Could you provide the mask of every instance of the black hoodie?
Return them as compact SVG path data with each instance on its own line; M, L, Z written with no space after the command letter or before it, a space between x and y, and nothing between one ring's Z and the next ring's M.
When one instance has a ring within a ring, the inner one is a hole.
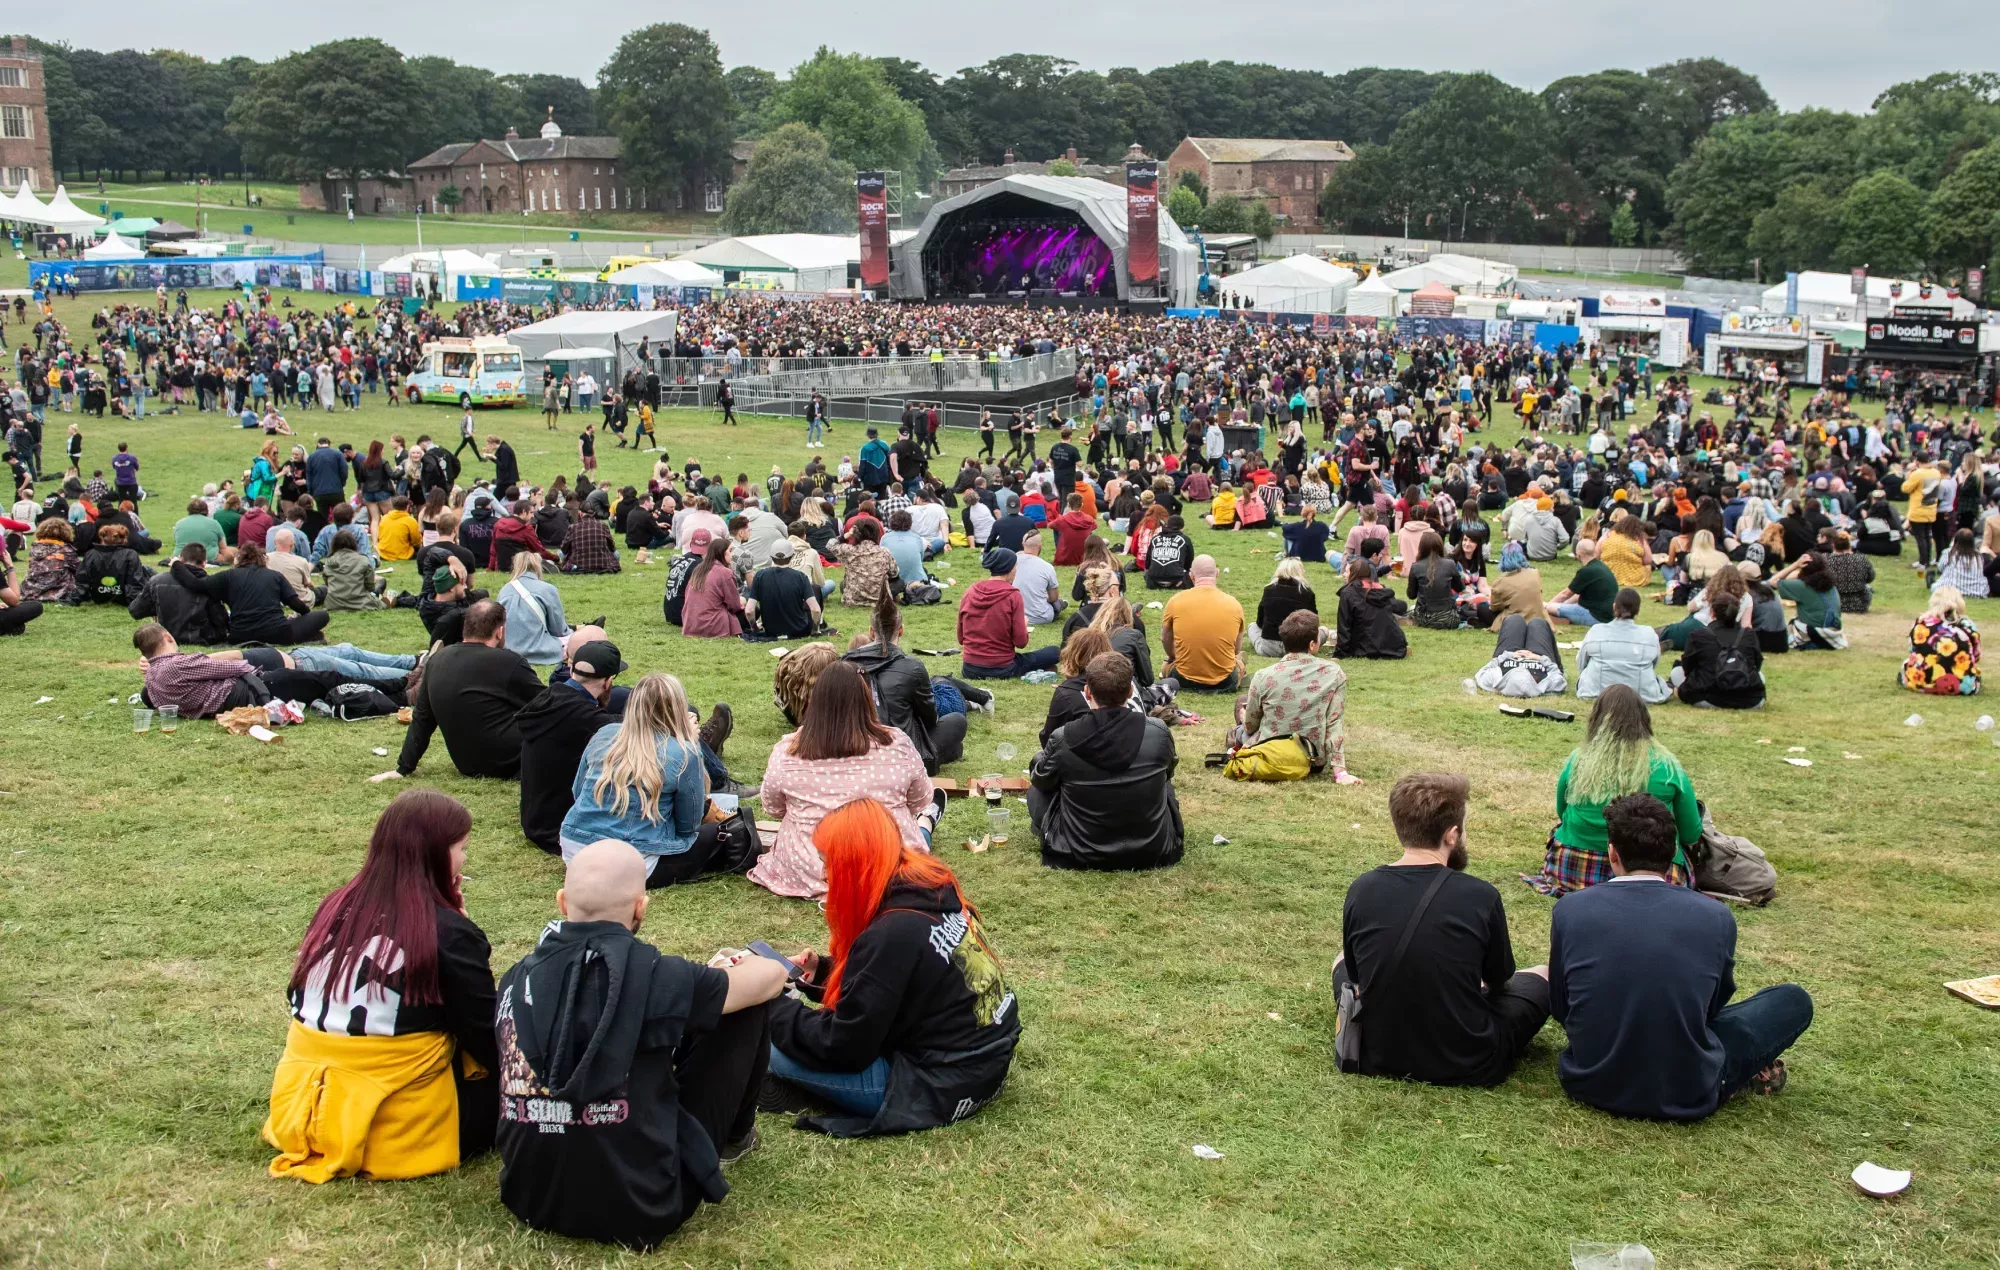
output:
M841 1137L910 1132L954 1123L999 1094L1021 1031L1017 1007L976 915L952 887L930 888L892 882L875 917L850 946L842 976L842 995L836 1007L816 1010L785 996L771 1003L772 1045L807 1067L828 1072L860 1072L880 1057L892 1064L882 1109L872 1118L832 1116L804 1118L799 1125Z
M1407 611L1407 605L1385 586L1366 587L1359 583L1350 583L1339 591L1335 656L1341 658L1399 659L1407 655L1407 637L1395 619Z
M1042 863L1054 867L1111 870L1155 868L1178 863L1184 848L1183 825L1172 783L1177 757L1171 732L1162 722L1121 707L1097 709L1058 728L1031 764L1030 816L1042 842Z
M846 653L842 659L854 665L872 685L881 723L902 730L915 745L930 775L936 775L939 765L933 734L938 718L928 669L893 644L885 646L877 641Z
M515 720L521 736L520 815L523 832L530 841L550 854L560 854L559 832L564 818L574 803L573 784L586 746L599 729L617 720L574 680L550 685L520 710Z

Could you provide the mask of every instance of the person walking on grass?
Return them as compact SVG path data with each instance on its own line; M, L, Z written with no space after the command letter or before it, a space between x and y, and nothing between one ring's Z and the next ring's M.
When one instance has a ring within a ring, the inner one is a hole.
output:
M718 380L716 403L722 414L722 423L733 426L738 423L734 410L735 395L726 378Z

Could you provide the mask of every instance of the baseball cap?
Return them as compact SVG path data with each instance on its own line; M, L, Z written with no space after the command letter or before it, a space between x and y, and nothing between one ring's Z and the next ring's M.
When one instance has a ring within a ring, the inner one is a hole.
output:
M628 669L617 647L609 641L598 640L588 642L581 646L571 660L571 673L577 677L597 679L610 677Z
M788 561L793 558L794 550L790 541L786 539L775 542L770 549L770 558L774 561Z

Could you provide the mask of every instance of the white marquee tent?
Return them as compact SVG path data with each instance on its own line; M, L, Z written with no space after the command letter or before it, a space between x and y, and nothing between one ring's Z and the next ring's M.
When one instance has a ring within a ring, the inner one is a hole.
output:
M1402 294L1387 282L1378 271L1347 292L1345 313L1356 316L1373 316L1392 319L1400 313Z
M25 178L20 184L17 194L9 196L0 188L0 219L13 220L23 220L40 215L44 206L35 198Z
M1951 309L1955 317L1971 317L1977 312L1976 306L1962 297L1947 297L1942 286L1933 286L1930 298L1922 297L1922 284L1914 280L1869 276L1866 281L1867 314L1857 314L1850 274L1819 271L1802 271L1799 275L1797 313L1809 318L1848 322L1887 315L1894 305L1928 306ZM1763 291L1760 306L1764 312L1781 313L1786 312L1788 283L1781 281ZM1894 287L1900 287L1900 294L1891 294Z
M719 288L724 285L723 275L691 260L675 259L663 261L641 263L617 271L607 277L605 281L616 284L680 287L685 286Z
M70 199L64 186L59 183L45 213L56 228L63 229L94 228L108 223L106 218L90 213L79 207Z
M1460 292L1494 292L1510 287L1517 277L1517 270L1511 265L1453 253L1441 253L1420 264L1387 273L1384 281L1398 292L1409 293L1438 282Z
M95 261L137 260L145 257L146 250L143 244L135 244L114 233L107 233L102 240L86 249L83 254L83 259Z
M1339 313L1358 278L1357 272L1308 254L1300 254L1215 280L1224 294L1247 299L1254 309L1299 313Z
M491 258L463 249L446 248L406 254L385 260L378 268L384 273L413 273L434 274L451 277L463 276L486 277L496 276L502 271Z
M550 353L561 350L610 349L616 355L618 375L637 364L637 344L649 338L653 346L671 350L677 326L677 312L671 309L648 311L572 311L509 331L507 340L521 349L525 363L548 362ZM539 382L539 370L529 375L531 382Z
M772 285L774 289L816 292L848 289L848 264L859 259L857 235L796 234L747 235L723 239L675 257L675 261L692 262L740 283L754 281Z

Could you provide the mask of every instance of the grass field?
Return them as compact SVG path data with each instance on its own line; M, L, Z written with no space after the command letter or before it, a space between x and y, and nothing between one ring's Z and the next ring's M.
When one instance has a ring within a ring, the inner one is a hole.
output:
M1740 914L1739 984L1800 981L1819 1005L1783 1097L1741 1100L1694 1127L1617 1121L1565 1101L1554 1074L1561 1033L1552 1024L1505 1086L1458 1092L1336 1074L1327 979L1348 881L1394 855L1384 796L1398 774L1444 767L1472 775L1471 870L1501 886L1522 964L1545 958L1550 903L1513 879L1539 864L1559 765L1582 727L1508 721L1458 687L1491 653L1489 635L1412 629L1406 663L1349 663L1348 758L1364 786L1233 787L1198 761L1221 742L1224 700L1196 700L1208 721L1179 735L1187 860L1158 875L1094 876L1043 871L1027 833L981 857L959 849L982 813L954 803L936 839L981 910L1021 1002L1026 1034L1006 1094L956 1128L901 1139L834 1143L764 1119L765 1147L731 1171L731 1199L702 1213L653 1259L660 1265L1558 1267L1572 1240L1648 1243L1664 1268L1992 1267L2000 1229L2000 1019L1944 994L1940 980L2000 970L2000 874L1990 817L2000 752L1973 725L1988 703L1912 697L1893 684L1920 582L1892 564L1872 615L1850 621L1850 651L1772 658L1770 708L1745 716L1660 707L1655 724L1723 825L1764 845L1782 874L1776 904ZM433 1180L306 1186L269 1180L257 1132L286 1023L282 985L315 903L357 868L374 815L402 786L365 784L401 739L395 723L306 724L269 749L201 723L135 737L124 701L141 679L122 611L86 608L47 615L0 663L0 1264L40 1266L598 1266L637 1257L523 1231L500 1205L493 1158ZM665 566L631 567L617 577L558 580L573 619L601 611L634 668L677 671L698 701L735 704L732 770L754 782L780 733L767 647L685 640L658 617ZM559 867L519 837L515 786L459 778L436 744L418 774L474 810L466 900L505 969L553 913ZM247 466L256 439L214 415L85 425L90 464L127 439L141 457L156 531L192 489ZM646 935L690 957L753 938L817 943L817 910L726 878L658 895ZM794 425L670 412L659 429L675 460L755 476L805 459ZM959 778L1026 765L1050 690L1003 684L997 720L975 719ZM448 409L383 407L294 418L301 432L352 440L453 430ZM574 438L520 409L481 417L513 441L531 478L574 470ZM1277 541L1257 533L1203 537L1247 605L1269 577ZM339 614L329 637L396 652L422 641L414 613ZM1912 1191L1889 1204L1861 1197L1846 1176L1863 1159L1916 1171ZM949 645L952 607L910 611L908 645ZM649 460L613 448L601 460L612 483L641 483ZM963 588L978 566L956 551L942 569ZM857 429L842 424L825 455L854 451ZM1329 614L1333 581L1312 576ZM1803 745L1812 768L1781 761Z
M100 214L100 204L129 216L176 220L198 228L197 215L206 211L208 230L218 236L240 236L246 223L254 236L302 242L404 246L416 242L417 220L413 215L365 215L349 221L343 213L301 210L296 186L253 182L250 188L261 200L256 207L245 207L245 188L239 183L197 187L184 183L108 184L100 195L94 182L78 182L68 186L72 199L87 211ZM467 208L456 214L423 217L425 239L432 243L504 243L560 241L573 231L590 240L638 240L715 233L714 217L644 213L602 213L582 215L476 213Z

